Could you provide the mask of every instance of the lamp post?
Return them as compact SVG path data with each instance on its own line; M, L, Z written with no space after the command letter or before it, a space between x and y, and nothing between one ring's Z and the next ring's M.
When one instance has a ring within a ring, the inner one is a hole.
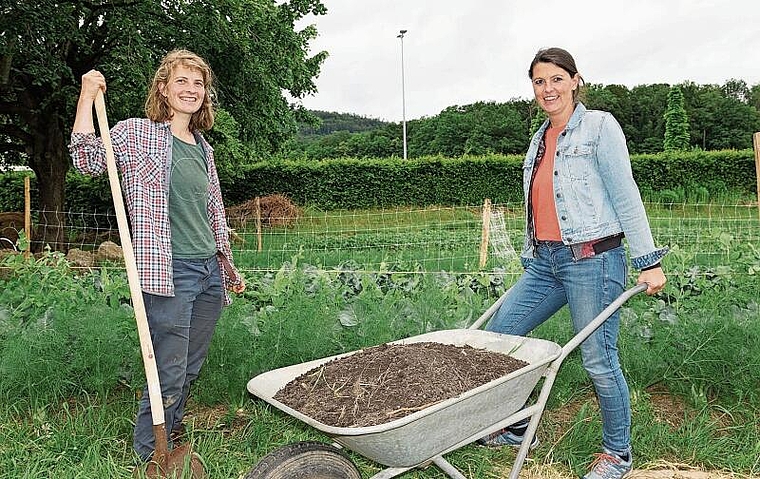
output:
M405 161L407 158L407 136L406 129L405 106L405 89L404 66L404 47L403 42L404 36L407 32L406 29L402 29L397 37L400 38L401 44L401 67L402 89L402 108L403 142L403 157Z

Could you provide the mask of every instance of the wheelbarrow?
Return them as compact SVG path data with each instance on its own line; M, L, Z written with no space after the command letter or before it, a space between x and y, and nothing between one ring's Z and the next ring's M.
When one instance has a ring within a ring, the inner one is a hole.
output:
M275 407L326 434L334 443L303 442L287 445L268 454L246 475L244 479L281 479L297 477L314 477L322 479L361 479L360 473L348 456L342 452L343 447L386 467L369 479L390 479L415 468L434 464L452 479L468 479L442 456L525 418L531 418L509 475L509 479L517 479L544 410L558 371L565 358L632 296L646 290L647 284L640 284L624 292L563 347L547 340L489 332L479 328L498 310L509 291L504 294L469 328L436 331L396 341L390 344L409 344L419 342L436 342L457 346L469 346L510 355L529 364L504 376L454 397L417 411L407 416L378 425L361 427L336 427L324 424L274 399L279 390L302 374L332 360L353 355L356 351L272 370L254 377L247 384L248 391ZM526 405L529 398L543 376L544 380L534 404Z

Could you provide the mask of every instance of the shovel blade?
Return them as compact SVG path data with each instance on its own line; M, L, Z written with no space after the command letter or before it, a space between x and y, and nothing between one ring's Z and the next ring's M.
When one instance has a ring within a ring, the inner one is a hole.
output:
M198 455L192 452L189 444L184 444L172 450L163 458L157 457L146 466L145 477L149 479L205 479L206 477L203 466Z

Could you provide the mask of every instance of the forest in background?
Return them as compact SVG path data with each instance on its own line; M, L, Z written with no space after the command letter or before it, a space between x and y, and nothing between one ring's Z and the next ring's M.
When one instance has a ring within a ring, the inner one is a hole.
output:
M630 89L621 85L587 85L583 101L587 108L610 111L622 126L631 153L656 153L666 149L664 143L669 93L676 87L681 92L688 125L686 129L688 149L715 150L752 148L752 133L760 131L760 84L749 87L744 80L730 79L722 85L703 85L687 82L678 85L658 84L636 86ZM467 105L452 105L434 116L407 121L408 157L438 155L449 157L495 153L500 154L521 154L526 150L532 133L544 118L534 101L518 98L503 103L483 101ZM356 114L313 111L320 123L301 123L297 135L284 143L280 154L285 158L321 159L342 157L375 158L402 156L403 146L402 127L400 123L368 118Z

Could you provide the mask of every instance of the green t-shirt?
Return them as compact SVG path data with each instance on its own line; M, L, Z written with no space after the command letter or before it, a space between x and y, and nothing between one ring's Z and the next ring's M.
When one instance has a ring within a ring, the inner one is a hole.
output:
M206 161L202 146L198 144L192 145L174 137L173 144L168 206L171 231L172 254L175 259L204 259L213 256L217 250L207 211L209 181Z

